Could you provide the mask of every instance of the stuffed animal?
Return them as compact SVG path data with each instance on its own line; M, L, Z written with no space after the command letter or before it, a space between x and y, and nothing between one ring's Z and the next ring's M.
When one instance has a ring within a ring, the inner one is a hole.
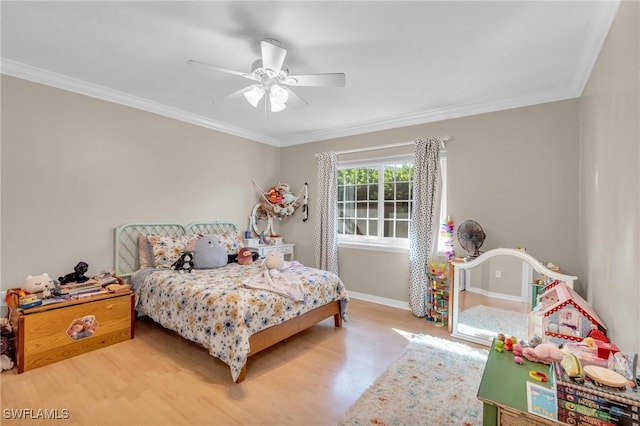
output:
M564 358L564 354L561 349L554 345L549 343L541 343L534 348L528 347L523 348L522 351L523 356L530 361L542 363L547 364L551 364L552 361L560 361Z
M68 274L63 277L59 277L58 280L60 284L65 284L73 282L80 283L86 282L89 278L84 275L88 270L88 263L81 261L74 268L74 272Z
M194 266L194 260L193 262L194 257L193 253L185 251L172 265L170 269L185 273L191 273Z
M13 336L13 329L10 322L8 318L1 318L0 321L0 369L4 371L13 368L14 364L12 359L13 353L13 349L11 341L11 337Z
M279 252L273 251L268 253L263 262L263 264L267 269L272 270L279 270L283 269L284 265L284 255Z
M226 247L221 243L219 239L212 236L207 235L200 238L196 241L193 257L194 269L211 269L221 267L226 265L228 261L228 257Z
M237 261L238 264L243 265L248 265L252 263L253 261L253 256L252 252L248 249L244 248L240 248L238 252Z
M44 274L33 276L31 275L27 276L22 286L22 289L30 293L34 293L43 292L46 287L53 288L53 282L47 273L42 273Z

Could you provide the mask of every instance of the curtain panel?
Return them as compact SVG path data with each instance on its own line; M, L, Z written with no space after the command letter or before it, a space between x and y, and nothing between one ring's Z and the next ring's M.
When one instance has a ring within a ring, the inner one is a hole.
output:
M426 276L427 268L435 252L435 244L437 240L435 231L439 229L439 218L441 187L441 177L439 163L439 150L442 142L442 138L415 139L414 179L413 207L409 239L409 306L413 314L422 318L427 315L426 297L428 286L428 281Z
M316 221L314 241L315 249L314 251L316 268L323 269L338 274L337 217L337 154L334 152L317 153L318 163L316 217Z

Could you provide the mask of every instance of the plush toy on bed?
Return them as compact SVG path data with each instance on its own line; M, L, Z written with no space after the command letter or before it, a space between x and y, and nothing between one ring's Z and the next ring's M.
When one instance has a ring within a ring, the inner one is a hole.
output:
M284 265L284 257L282 253L273 251L268 253L263 262L263 264L267 269L272 270L279 270L283 269Z
M228 261L228 257L226 247L221 243L219 239L212 236L205 235L197 240L195 244L195 249L193 255L194 269L209 269L218 268L226 265Z
M237 263L241 265L250 265L253 261L253 254L249 249L245 248L240 248L238 252L237 259Z
M176 262L172 263L171 269L180 272L187 273L191 273L194 266L194 260L193 262L194 257L193 253L185 251Z

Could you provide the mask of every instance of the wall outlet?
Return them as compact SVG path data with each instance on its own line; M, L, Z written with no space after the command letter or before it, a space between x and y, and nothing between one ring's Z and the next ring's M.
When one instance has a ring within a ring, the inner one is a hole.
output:
M502 274L500 270L496 270L498 271L495 271L495 277L497 278L501 278Z

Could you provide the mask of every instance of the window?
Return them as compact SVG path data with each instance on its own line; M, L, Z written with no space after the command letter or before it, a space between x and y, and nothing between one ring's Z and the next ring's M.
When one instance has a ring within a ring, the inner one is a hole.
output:
M361 245L408 248L408 242L413 202L413 155L372 160L364 160L341 162L338 167L337 182L338 197L337 206L339 243L343 245L351 243ZM445 156L441 154L441 168L443 175L443 191L441 203L441 220L446 219L446 179ZM437 231L438 251L444 252L446 248L441 240L438 227Z

